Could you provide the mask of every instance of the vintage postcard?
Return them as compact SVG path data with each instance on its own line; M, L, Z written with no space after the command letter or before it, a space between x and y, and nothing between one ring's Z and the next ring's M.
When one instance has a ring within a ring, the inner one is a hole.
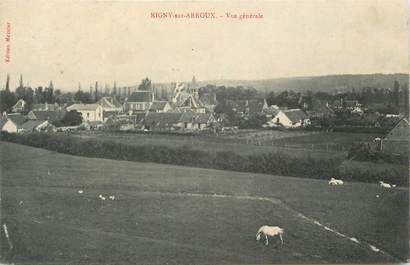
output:
M407 263L409 258L409 1L357 0L195 1L83 1L3 0L0 6L0 264L232 264Z

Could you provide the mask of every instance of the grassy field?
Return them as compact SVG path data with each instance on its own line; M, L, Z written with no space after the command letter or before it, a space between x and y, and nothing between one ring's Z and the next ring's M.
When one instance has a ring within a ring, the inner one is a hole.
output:
M155 164L118 161L70 156L30 147L8 143L0 142L1 188L1 222L8 226L10 240L14 247L10 249L3 230L1 232L1 260L19 263L50 262L91 262L152 264L281 263L391 262L408 257L408 189L385 190L374 184L349 183L340 187L330 187L323 181ZM255 232L263 224L278 225L285 228L284 243L282 247L275 242L267 247L255 241ZM109 200L103 201L98 198L99 194L116 196L114 201ZM315 220L341 233L337 234L322 228ZM360 244L345 238L341 234L359 239ZM382 250L378 252L370 250L369 243ZM85 190L83 194L78 193L79 189Z
M373 140L377 137L382 137L384 136L379 134L359 133L330 132L321 132L317 133L308 135L303 135L298 137L284 138L280 138L273 140L273 143L278 146L285 146L291 148L319 149L328 150L336 150L345 151L349 149L353 143L373 143Z
M112 141L134 145L156 145L174 147L188 146L194 149L205 151L211 153L226 151L231 151L237 154L244 155L249 155L279 151L294 157L304 157L311 156L317 158L324 158L333 157L337 158L346 157L347 152L344 150L331 150L327 151L323 149L311 150L310 145L304 150L299 149L296 153L294 148L286 148L284 145L278 144L273 140L286 139L292 141L301 137L313 134L309 132L290 131L288 132L278 131L267 131L243 130L239 134L220 136L195 136L173 135L151 134L124 133L97 131L92 132L86 131L80 131L72 136L84 139L97 139L103 141Z

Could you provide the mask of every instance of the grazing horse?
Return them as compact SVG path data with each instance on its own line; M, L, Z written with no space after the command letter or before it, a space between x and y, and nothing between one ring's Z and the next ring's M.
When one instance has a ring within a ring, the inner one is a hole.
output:
M258 242L261 238L261 234L265 236L265 245L267 245L269 244L268 237L271 236L269 237L279 236L282 246L283 244L283 238L282 236L285 230L277 226L270 226L264 225L262 226L261 226L256 235L256 239Z

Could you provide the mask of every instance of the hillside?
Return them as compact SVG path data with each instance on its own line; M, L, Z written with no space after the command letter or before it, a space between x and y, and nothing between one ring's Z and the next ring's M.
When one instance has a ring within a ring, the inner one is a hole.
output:
M331 187L324 181L167 165L119 161L71 156L15 144L0 142L1 186L1 222L8 225L9 239L2 235L0 261L30 264L37 262L76 263L201 264L230 264L305 263L360 263L391 262L408 257L408 191L404 189L384 190L377 185L358 183L348 183L340 187ZM268 247L255 240L256 230L263 224L279 225L285 229L284 245L280 246L273 238ZM115 195L115 200L100 200L99 194L106 196ZM369 248L376 245L379 251Z
M371 87L392 88L395 80L396 80L401 84L409 84L409 74L371 74L355 75L347 74L345 75L336 75L301 77L280 78L276 78L260 80L217 80L199 81L198 84L202 86L204 85L211 84L219 86L236 86L253 87L256 89L263 91L280 91L287 90L304 91L308 90L315 91L330 91L338 92L349 91L353 88ZM154 84L158 87L169 87L171 84Z

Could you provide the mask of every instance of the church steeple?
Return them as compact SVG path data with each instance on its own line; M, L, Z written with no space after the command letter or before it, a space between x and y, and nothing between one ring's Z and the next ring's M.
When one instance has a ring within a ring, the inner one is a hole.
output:
M23 86L23 77L21 73L20 75L19 84L19 88L23 88L24 84Z
M196 80L195 75L194 75L191 82L191 87L196 88L197 84Z
M10 86L9 88L10 84L10 78L9 74L7 74L6 85L5 89L6 91L10 91Z

